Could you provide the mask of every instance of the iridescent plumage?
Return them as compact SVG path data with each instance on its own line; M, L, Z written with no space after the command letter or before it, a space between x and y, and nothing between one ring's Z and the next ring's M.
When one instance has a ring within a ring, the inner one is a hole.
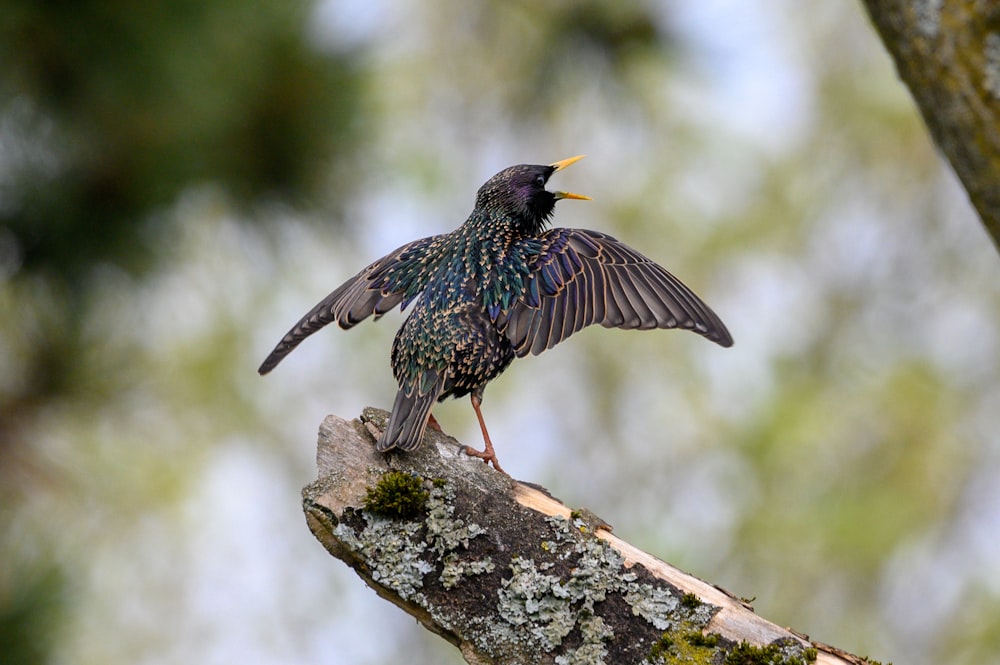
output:
M520 165L507 168L489 179L479 190L473 211L465 223L453 232L413 241L366 267L317 304L282 339L258 370L262 375L270 371L305 338L335 320L345 330L374 314L375 318L396 307L414 306L395 337L390 360L399 388L388 424L377 444L378 451L418 448L435 401L470 394L485 437L486 451L469 451L499 468L479 407L485 385L504 371L515 358L543 352L590 324L630 329L679 328L692 330L725 347L733 342L720 318L681 282L657 264L607 234L579 229L557 228L545 230L558 199L588 197L545 189L549 176L581 158L575 157L548 165Z

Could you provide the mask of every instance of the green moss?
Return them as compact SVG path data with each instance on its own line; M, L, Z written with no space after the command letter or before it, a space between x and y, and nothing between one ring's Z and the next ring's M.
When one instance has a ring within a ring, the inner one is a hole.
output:
M718 646L720 638L719 634L713 633L705 634L699 631L693 631L686 634L684 637L687 642L693 646L707 648L713 648Z
M688 609L694 609L698 607L700 603L700 600L696 594L688 592L683 595L681 599L681 605Z
M671 634L664 632L661 637L651 648L648 660L652 660L661 659L666 660L674 643L674 641L670 635Z
M707 665L718 662L721 639L718 634L703 635L697 627L685 619L678 623L675 628L662 634L660 639L651 646L649 654L644 662L656 665L664 665L676 663L683 663L693 665Z
M803 648L797 643L790 641L784 644L774 643L763 646L755 646L743 641L735 646L727 655L724 661L724 665L804 665L808 662L816 661L817 653L815 648Z
M772 644L760 647L744 642L740 642L733 650L728 653L724 662L725 665L776 665L781 662L781 653L780 648Z
M410 519L421 513L425 507L429 494L423 487L423 480L418 476L409 474L399 471L390 471L382 476L378 483L373 487L368 487L364 501L364 509L374 514L388 518L401 519Z

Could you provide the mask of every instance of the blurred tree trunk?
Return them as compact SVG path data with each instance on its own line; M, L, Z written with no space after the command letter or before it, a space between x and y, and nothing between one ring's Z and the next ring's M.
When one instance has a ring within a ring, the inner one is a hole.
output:
M303 490L304 508L310 529L327 550L353 568L377 593L416 618L422 625L457 646L468 663L595 663L722 662L730 654L740 662L856 664L868 662L756 616L749 604L632 546L612 534L608 525L585 509L572 510L540 489L520 483L461 453L462 445L442 433L428 432L421 450L387 456L375 452L372 436L385 426L388 413L367 408L361 419L350 422L329 415L320 428L317 458L320 479Z
M913 95L934 140L952 164L995 245L1000 249L1000 3L984 0L863 0L866 8L886 47L894 59L899 74Z

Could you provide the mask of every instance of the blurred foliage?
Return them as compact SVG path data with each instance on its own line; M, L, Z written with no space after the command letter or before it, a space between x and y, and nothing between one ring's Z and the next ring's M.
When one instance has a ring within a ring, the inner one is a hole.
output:
M178 246L174 217L166 213L184 193L198 187L217 188L251 220L267 218L260 207L282 202L303 208L334 202L351 183L351 161L364 136L360 112L363 75L356 50L336 47L320 52L304 39L311 4L299 2L156 2L142 3L11 1L0 9L0 357L5 377L0 382L0 463L6 483L25 484L21 466L30 455L30 429L36 417L51 417L51 405L75 399L95 410L120 397L127 386L111 376L93 374L94 342L85 329L111 281L137 279L164 264ZM45 662L50 606L60 604L58 575L27 575L21 588L7 589L0 610L0 653L18 663ZM136 357L117 357L118 369L138 361Z
M997 410L1000 406L1000 269L967 204L935 154L917 114L859 8L841 5L638 2L299 2L109 4L13 1L0 10L0 491L2 560L20 562L0 573L0 652L27 662L460 662L454 650L375 598L349 572L334 568L302 527L295 492L313 473L309 442L323 412L345 415L392 398L387 356L396 314L360 333L326 333L307 343L264 383L252 372L264 353L304 310L361 265L407 240L455 227L484 179L506 164L591 154L559 182L596 200L556 211L556 224L604 229L658 260L704 295L732 328L737 346L724 352L689 334L588 330L545 355L518 363L489 389L485 412L507 467L608 518L624 538L755 601L762 615L883 661L974 663L990 659L997 636L996 552ZM478 433L466 401L435 411L447 431L463 437Z
M133 270L158 250L143 240L141 221L159 209L173 203L185 188L204 183L219 184L240 203L276 197L302 202L329 185L327 168L338 159L348 159L357 140L360 73L353 52L319 54L302 39L308 6L301 2L206 3L186 2L147 2L140 8L115 2L14 2L5 4L0 55L4 63L2 87L14 100L29 131L24 149L49 152L44 164L15 164L5 187L3 223L18 242L23 271L44 270L74 285L94 262L107 261Z
M335 201L350 184L350 163L363 136L360 112L363 75L356 50L346 48L320 53L303 39L310 4L267 1L250 3L150 2L140 6L101 2L14 2L0 9L0 92L5 100L0 110L5 120L0 139L5 146L0 190L0 272L7 280L1 333L18 358L0 393L0 422L7 424L43 399L79 392L77 365L87 355L80 336L98 270L121 270L138 277L169 255L176 244L167 211L191 187L217 186L253 220L259 203L283 202L310 208L323 201ZM7 427L0 427L0 446L12 436Z
M0 581L0 665L40 665L51 662L51 652L58 636L65 605L66 579L62 572L56 565L46 561L36 561L29 564L7 558Z

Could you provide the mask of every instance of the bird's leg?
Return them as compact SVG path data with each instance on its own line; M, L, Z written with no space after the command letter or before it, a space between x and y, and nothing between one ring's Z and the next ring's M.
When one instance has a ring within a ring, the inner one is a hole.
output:
M432 413L429 413L428 416L427 426L431 429L440 433L444 433L439 423L433 415Z
M486 463L492 463L495 469L505 475L509 475L503 470L499 464L480 409L481 401L481 397L474 392L471 396L471 402L477 416L482 432L485 443L485 449L482 451L478 451L468 446L465 447L465 453L470 456L481 458Z

